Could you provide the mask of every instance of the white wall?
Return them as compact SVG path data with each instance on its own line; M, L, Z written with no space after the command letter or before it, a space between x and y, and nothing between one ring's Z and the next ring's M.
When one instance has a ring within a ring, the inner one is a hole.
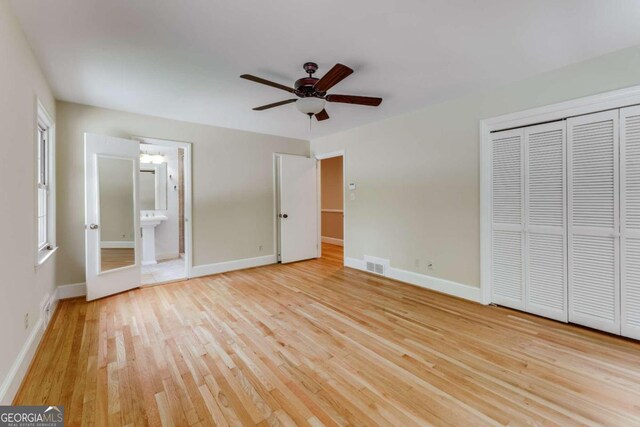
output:
M454 100L312 141L312 151L317 154L346 149L346 181L356 183L355 201L347 194L346 241L345 256L360 259L367 255L390 259L392 267L478 287L480 278L479 227L479 119L486 118L634 85L640 84L640 48L634 47L544 74L486 93L473 94ZM427 270L427 261L433 261L433 270Z
M89 132L127 138L137 136L187 142L192 142L193 174L193 260L195 266L204 265L274 254L273 152L308 155L310 144L306 141L178 121L58 101L57 108L58 155L58 241L60 248L58 255L56 280L58 285L81 283L85 281L84 244L84 181L83 132Z
M28 365L32 353L27 352L25 359L19 360L18 356L30 337L34 337L37 346L40 331L35 328L39 319L39 305L46 295L54 291L55 260L56 254L38 269L34 270L36 249L35 143L38 97L51 115L55 117L55 104L51 93L35 58L6 0L0 0L0 178L3 187L0 193L0 235L3 243L0 247L0 270L2 275L0 281L0 404L10 404L17 387ZM24 327L24 315L29 314L29 327Z

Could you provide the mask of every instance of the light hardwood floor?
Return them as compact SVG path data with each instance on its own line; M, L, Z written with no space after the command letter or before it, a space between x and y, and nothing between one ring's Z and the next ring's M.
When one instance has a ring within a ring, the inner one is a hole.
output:
M251 269L133 291L89 303L79 299L62 301L14 403L64 405L68 424L155 425L377 425L544 425L640 425L640 343L502 308L487 307L341 267L341 248L324 245L326 259Z

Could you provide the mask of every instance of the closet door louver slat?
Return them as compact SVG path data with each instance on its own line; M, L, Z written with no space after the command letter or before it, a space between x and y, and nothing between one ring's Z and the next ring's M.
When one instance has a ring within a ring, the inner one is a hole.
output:
M491 143L492 175L492 237L491 241L492 249L492 302L509 307L523 310L525 306L524 272L522 258L524 251L524 201L523 197L524 167L523 145L524 135L523 129L500 132L493 134Z
M526 310L532 313L567 322L567 284L565 172L566 123L562 121L525 128L525 227L526 255L524 264L527 272L525 284L526 294Z
M567 121L568 175L568 257L569 321L614 333L620 333L620 290L619 207L618 111L614 110L572 118Z
M640 107L630 107L620 110L620 149L621 222L621 334L629 337L640 339Z

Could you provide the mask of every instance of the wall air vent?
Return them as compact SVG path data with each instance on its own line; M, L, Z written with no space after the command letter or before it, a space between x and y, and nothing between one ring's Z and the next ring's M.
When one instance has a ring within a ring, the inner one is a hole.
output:
M376 274L380 275L385 276L389 265L389 260L370 256L365 256L364 259L366 266L366 271Z

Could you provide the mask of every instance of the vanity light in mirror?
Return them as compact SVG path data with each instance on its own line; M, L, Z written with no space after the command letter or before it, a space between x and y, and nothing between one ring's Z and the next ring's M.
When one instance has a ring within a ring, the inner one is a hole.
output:
M154 154L142 153L140 157L140 162L143 163L157 164L161 164L165 162L165 157L162 155L158 154Z

